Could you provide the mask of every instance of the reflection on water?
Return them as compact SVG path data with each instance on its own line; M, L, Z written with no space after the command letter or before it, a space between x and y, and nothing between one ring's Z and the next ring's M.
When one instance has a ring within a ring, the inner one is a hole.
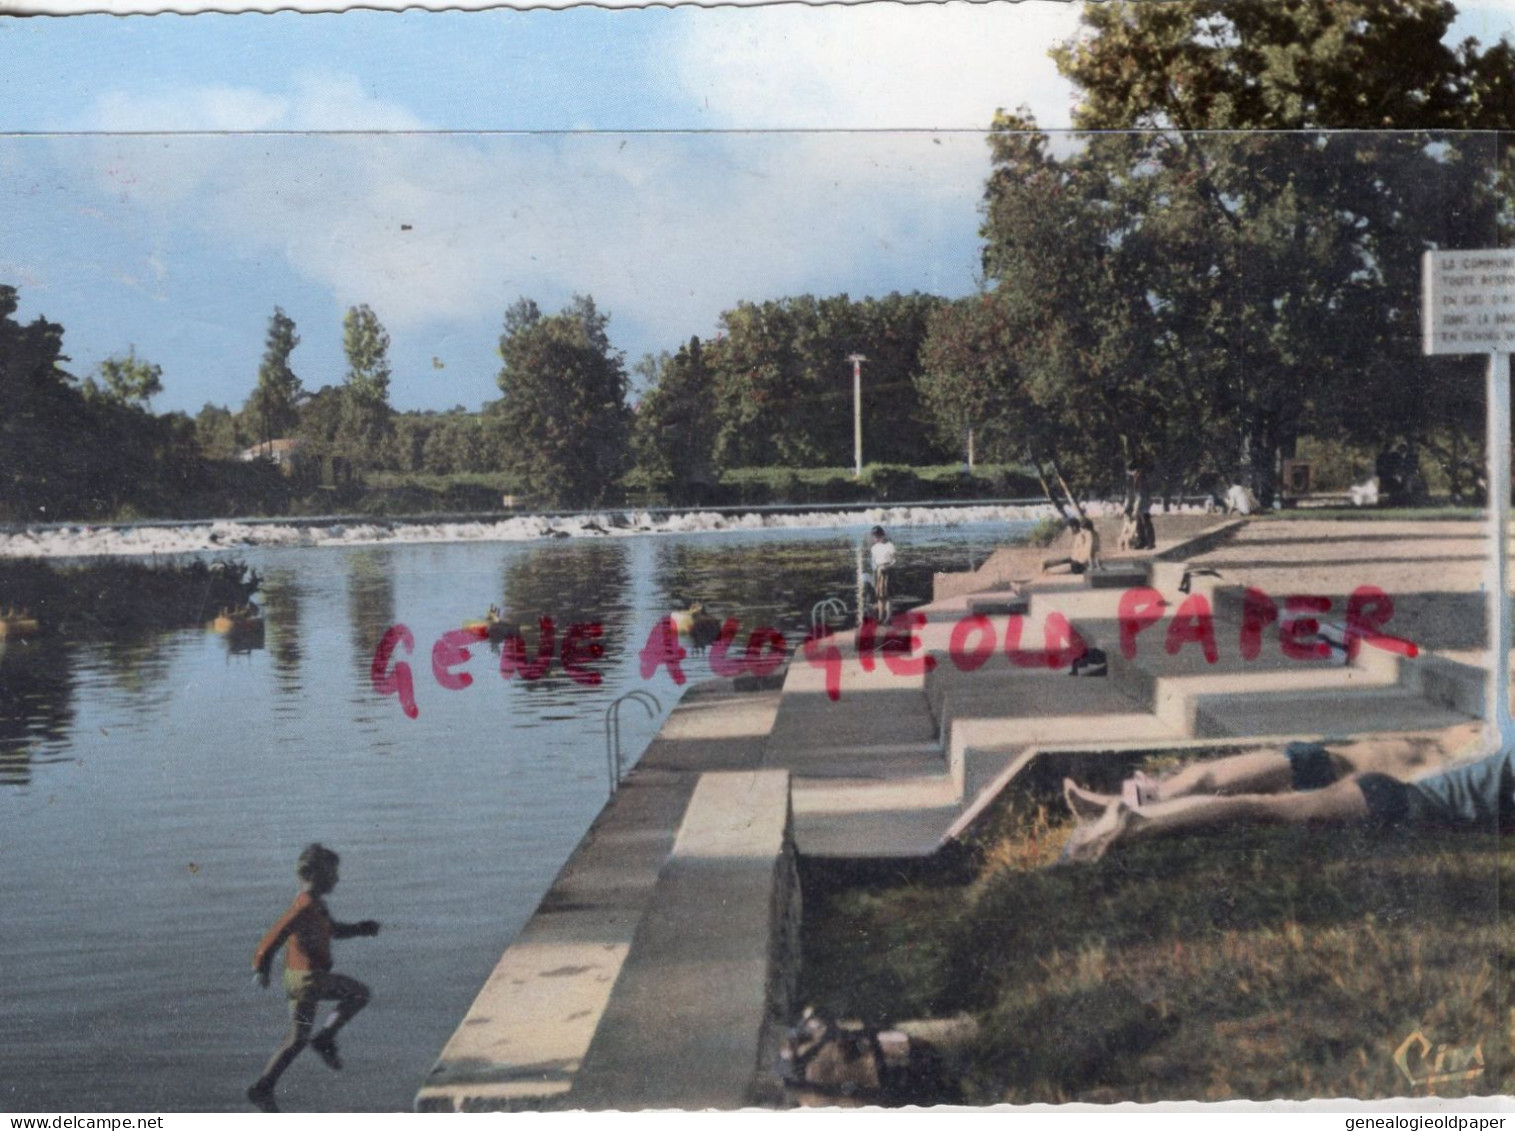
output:
M354 551L348 555L347 612L352 660L360 675L367 676L374 652L387 627L396 622L392 551L384 548L367 548Z
M663 670L643 681L636 653L659 618L695 599L749 627L770 623L796 644L816 600L850 594L862 532L790 531L566 542L262 550L248 560L264 578L265 647L230 656L225 638L196 629L113 643L41 640L0 653L0 934L13 980L0 1015L0 1106L9 1110L241 1110L241 1095L285 1026L282 999L249 988L250 950L294 892L293 862L302 844L319 839L343 853L342 884L330 901L338 917L381 919L381 937L338 944L337 965L374 986L376 1000L349 1032L342 1074L297 1062L280 1089L289 1110L405 1109L442 1043L605 799L603 712L619 696L636 688L656 694L666 714L680 693ZM496 655L475 646L464 690L440 688L431 674L431 644L495 602L526 624L532 642L536 617L604 624L603 685L589 688L556 674L535 683L500 678ZM1005 537L1004 528L898 532L900 592L925 596L932 569L963 568ZM369 685L371 655L385 628L400 620L412 629L419 718L411 720ZM625 713L625 749L634 756L662 721ZM703 659L685 664L691 682L709 674Z
M619 539L614 541L592 541L584 544L550 543L529 556L513 556L505 562L501 575L503 608L524 623L531 623L542 615L551 615L559 623L612 619L624 612L629 583L631 542Z
M259 596L264 611L265 641L271 653L276 689L285 697L298 691L303 657L301 615L301 600L303 592L298 573L290 568L273 567L264 576Z
M0 641L0 786L28 784L36 746L57 747L65 742L74 720L74 679L69 649L57 642L44 640Z
M639 647L641 641L629 642L625 634L630 621L631 541L618 539L577 544L561 542L547 544L529 556L512 556L502 567L500 603L504 622L518 625L530 660L538 658L541 649L540 622L543 617L551 617L559 656L543 679L520 684L538 698L575 687L560 663L563 640L573 623L588 623L602 625L603 635L598 638L608 656L620 655L628 646ZM538 714L542 722L562 721L573 716ZM491 652L498 656L499 642L492 643ZM482 616L482 608L470 614Z
M170 673L164 634L151 633L131 635L115 637L93 642L92 646L97 652L113 683L123 692L133 695L152 695ZM154 699L149 699L150 704L159 701Z

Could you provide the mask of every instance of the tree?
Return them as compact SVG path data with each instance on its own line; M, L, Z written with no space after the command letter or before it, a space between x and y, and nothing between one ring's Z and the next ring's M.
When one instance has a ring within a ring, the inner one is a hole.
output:
M929 464L952 458L960 452L957 443L942 443L924 405L916 382L930 319L946 302L941 297L916 292L902 294L895 292L878 299L870 297L854 303L855 336L841 356L844 421L851 413L850 366L844 359L856 349L868 359L863 365L863 414L865 453L869 459L912 464ZM836 355L830 351L844 343L826 343L826 371L833 382L837 379Z
M373 402L387 403L391 371L388 356L390 337L372 310L365 304L348 309L343 322L343 345L348 367L345 379L348 386L358 397Z
M705 362L716 378L717 460L724 466L784 465L792 467L851 464L854 407L849 354L864 354L863 411L867 458L920 463L940 456L913 380L929 314L943 300L920 293L854 301L844 294L819 298L806 295L739 305L721 315L722 337L705 347Z
M716 398L713 373L706 367L701 339L694 337L674 355L646 356L636 369L648 381L648 390L637 409L634 427L634 444L638 466L658 480L667 481L672 499L679 503L698 502L699 496L719 480L714 454L717 426Z
M1491 227L1490 164L1456 146L1398 134L1205 135L1100 133L1058 147L1021 120L1001 114L991 137L995 167L986 194L984 267L996 297L1017 325L1012 352L1027 403L1050 418L1065 450L1096 459L1089 482L1112 478L1126 464L1137 464L1166 489L1205 476L1237 476L1268 498L1275 454L1303 432L1361 434L1433 419L1441 404L1426 381L1406 379L1424 365L1416 345L1420 251L1429 246L1454 246ZM1480 208L1451 207L1482 196Z
M1481 54L1474 39L1452 49L1442 43L1457 13L1449 0L1241 0L1170 0L1161 4L1118 2L1084 5L1081 20L1090 31L1052 51L1060 71L1080 89L1073 122L1078 129L1281 130L1320 129L1508 129L1515 125L1510 48L1505 42Z
M1187 387L1203 389L1232 435L1224 442L1240 470L1266 498L1271 488L1273 455L1303 429L1388 441L1396 434L1427 434L1464 416L1459 399L1439 395L1414 347L1419 253L1434 246L1486 246L1497 215L1496 173L1508 181L1510 157L1486 137L1326 134L1296 139L1158 132L1135 138L1096 137L1070 162L1124 200L1146 197L1141 210L1165 269L1150 295L1159 315L1163 353L1184 364ZM1089 130L1432 129L1506 128L1515 123L1515 54L1506 42L1482 52L1472 39L1452 49L1441 43L1456 11L1443 0L1354 0L1326 5L1303 0L1176 0L1167 4L1088 4L1082 18L1091 33L1054 51L1059 67L1081 90L1074 123ZM990 202L1014 188L1001 179L991 185Z
M589 296L576 296L561 313L544 317L534 302L524 298L507 310L499 349L503 362L498 381L504 395L497 414L511 443L504 460L529 490L562 507L592 505L612 495L626 466L631 415L626 403L627 383L622 354L611 347L607 334L608 316L601 314Z
M125 357L111 356L99 364L98 371L104 386L104 394L123 404L146 408L153 397L162 391L161 367L137 358L132 346Z
M130 354L100 368L104 386L90 380L83 389L63 367L63 328L40 317L24 326L13 319L19 304L16 288L0 285L0 400L7 408L0 416L0 515L18 521L45 521L181 514L226 506L211 499L214 478L260 489L258 497L231 500L256 505L276 504L280 495L266 492L258 475L237 464L229 478L206 464L199 445L200 428L183 413L155 416L139 405L157 389L158 370ZM231 415L223 409L201 414L208 425L214 415L227 424Z
M20 304L17 289L0 283L0 401L6 408L0 415L0 512L13 519L35 521L57 518L69 498L84 492L87 470L76 438L85 428L87 413L84 399L63 367L63 327L39 317L25 326L12 319ZM69 443L59 444L58 437L70 437Z
M944 445L960 451L1018 461L1031 446L1027 414L1012 411L1018 400L1023 408L1025 401L1015 366L1016 344L1011 320L1003 304L986 292L940 306L931 316L920 355L920 367L916 380L923 404Z
M228 460L237 458L245 446L238 432L234 414L227 408L206 403L194 419L195 442L204 456L211 459Z
M960 388L972 370L979 396L998 406L1004 438L1036 467L1045 485L1052 478L1075 510L1087 492L1114 488L1129 463L1160 469L1163 478L1192 472L1195 415L1205 401L1207 372L1194 370L1190 353L1166 350L1161 276L1173 248L1164 246L1154 218L1151 177L1133 150L1140 140L1120 135L1085 139L1071 152L1058 154L1028 120L1000 114L991 137L994 168L986 193L984 269L990 297L937 326L927 375Z
M257 384L247 403L244 414L253 423L260 442L266 442L289 435L299 423L298 401L302 391L301 381L290 366L290 356L300 342L295 323L277 305L269 320L263 357L258 370Z
M392 454L388 440L392 430L392 410L387 400L391 371L388 355L390 337L372 310L365 304L349 309L343 319L343 342L347 366L335 447L336 455L357 467L375 467L389 462Z

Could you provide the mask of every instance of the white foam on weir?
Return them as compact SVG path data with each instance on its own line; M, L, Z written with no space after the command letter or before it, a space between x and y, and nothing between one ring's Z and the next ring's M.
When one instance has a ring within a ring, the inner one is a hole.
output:
M724 514L710 510L657 515L640 510L612 510L560 516L523 515L496 520L424 522L364 520L299 523L220 521L109 526L76 525L26 529L0 533L0 558L57 558L200 553L256 547L308 547L467 542L518 542L552 538L581 538L788 529L939 526L1032 521L1058 514L1051 505L883 506L863 510ZM1120 513L1119 503L1107 502L1086 505L1095 517Z

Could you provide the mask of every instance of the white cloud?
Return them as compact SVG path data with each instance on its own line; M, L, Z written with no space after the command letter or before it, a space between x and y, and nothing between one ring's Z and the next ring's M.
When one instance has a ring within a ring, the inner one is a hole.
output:
M902 287L964 293L972 287L975 209L989 165L980 133L941 134L462 136L412 135L62 139L117 208L150 227L192 225L207 252L232 261L281 261L345 305L367 301L396 332L425 325L493 320L521 293L553 305L574 291L588 291L618 318L658 331L669 344L692 332L709 333L719 312L739 299L846 289L856 296Z
M1057 0L975 3L954 0L944 4L905 5L889 3L821 7L793 4L755 9L714 9L681 12L681 35L673 53L673 71L687 97L708 110L711 126L744 128L986 128L996 107L1032 106L1044 128L1068 126L1071 90L1046 54L1051 45L1076 33L1081 5Z
M110 132L261 130L275 128L288 109L288 100L259 90L221 85L174 89L151 93L117 90L102 94L81 128Z
M379 98L365 91L359 78L351 74L339 73L326 74L302 73L295 77L294 90L282 128L301 130L388 130L411 131L426 128L426 124L403 106Z
M170 88L150 92L115 90L101 95L86 116L74 125L76 129L107 132L237 132L277 130L412 130L424 128L424 123L403 107L367 94L358 78L350 74L302 72L294 76L287 93L219 84Z

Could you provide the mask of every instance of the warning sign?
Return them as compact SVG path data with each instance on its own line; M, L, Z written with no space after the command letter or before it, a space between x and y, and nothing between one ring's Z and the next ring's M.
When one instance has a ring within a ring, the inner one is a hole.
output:
M1423 257L1423 346L1425 354L1482 354L1515 352L1515 250L1494 249L1426 252Z

